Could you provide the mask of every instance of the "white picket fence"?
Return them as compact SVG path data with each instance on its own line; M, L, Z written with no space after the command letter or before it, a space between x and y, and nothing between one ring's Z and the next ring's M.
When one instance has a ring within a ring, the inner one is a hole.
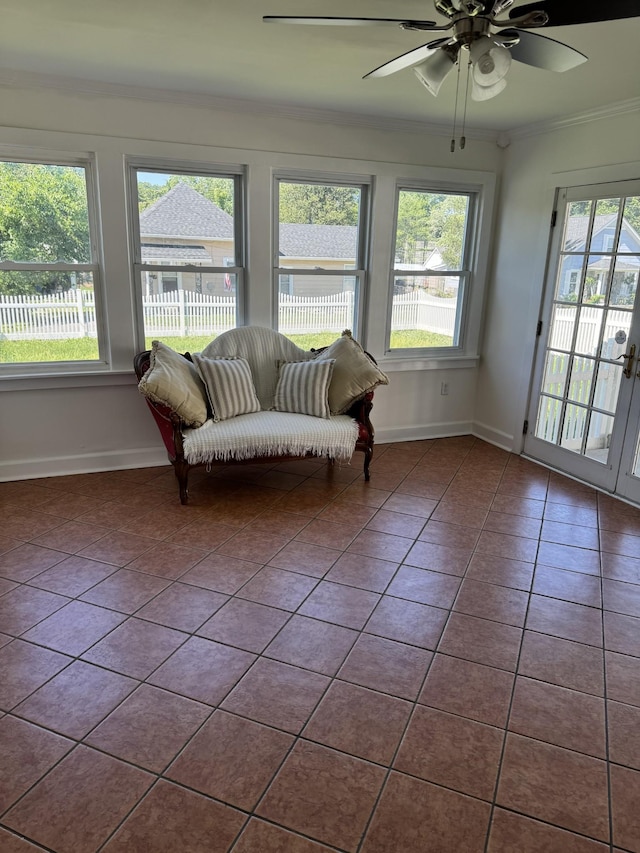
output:
M90 337L96 338L95 298L93 293L78 289L47 296L9 296L0 294L0 338L12 340L48 340ZM181 290L170 293L143 297L145 333L149 337L218 334L236 326L236 296L212 296ZM279 330L286 334L301 334L319 331L339 332L353 325L354 309L354 293L349 291L321 297L279 295ZM421 291L393 296L392 329L397 330L417 329L453 336L457 300L429 296Z

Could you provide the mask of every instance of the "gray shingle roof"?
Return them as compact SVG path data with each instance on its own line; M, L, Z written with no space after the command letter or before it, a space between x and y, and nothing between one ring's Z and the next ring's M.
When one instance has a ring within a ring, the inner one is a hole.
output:
M298 224L280 223L280 255L285 257L306 258L335 258L354 261L357 255L357 226Z
M186 237L194 239L233 239L233 217L195 190L183 183L179 183L164 195L140 213L140 231L142 237Z
M211 256L202 245L181 245L142 243L141 246L143 262L180 260L185 263L205 261L211 263Z

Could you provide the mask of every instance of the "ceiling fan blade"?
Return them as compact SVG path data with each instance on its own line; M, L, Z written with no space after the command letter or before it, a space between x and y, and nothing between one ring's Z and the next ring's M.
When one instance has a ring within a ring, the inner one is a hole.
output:
M558 72L562 72L575 67L587 61L588 57L565 44L542 35L528 31L518 30L519 42L510 48L513 59L528 65Z
M564 26L636 17L640 16L640 6L636 0L541 0L537 3L531 3L511 9L509 13L509 18L515 18L536 11L545 11L550 18L546 26Z
M375 78L387 76L409 67L421 63L437 51L430 48L428 44L427 44L411 50L382 65L365 75L363 79L374 77Z
M299 24L306 25L329 26L378 26L403 25L408 28L425 29L435 28L437 25L435 21L414 21L406 19L364 18L332 17L318 17L264 16L262 20L267 23Z

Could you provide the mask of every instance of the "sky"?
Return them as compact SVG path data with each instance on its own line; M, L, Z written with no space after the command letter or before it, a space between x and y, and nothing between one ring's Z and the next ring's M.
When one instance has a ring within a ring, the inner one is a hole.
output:
M140 171L138 174L138 181L145 182L160 185L165 184L168 179L170 175L164 173L150 172L144 172Z

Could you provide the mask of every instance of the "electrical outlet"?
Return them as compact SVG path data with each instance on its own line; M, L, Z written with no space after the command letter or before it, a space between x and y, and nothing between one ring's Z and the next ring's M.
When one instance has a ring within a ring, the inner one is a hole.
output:
M441 395L448 395L449 391L449 387L447 382L442 382L441 385Z

